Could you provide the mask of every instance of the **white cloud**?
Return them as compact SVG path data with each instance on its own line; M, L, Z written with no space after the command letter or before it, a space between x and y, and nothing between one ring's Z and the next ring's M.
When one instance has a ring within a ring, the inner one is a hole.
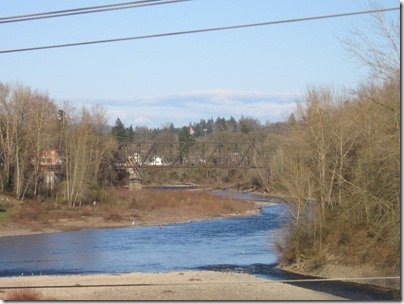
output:
M135 98L130 100L95 100L83 102L78 101L72 102L77 106L85 105L102 104L106 107L109 118L109 123L114 124L117 117L127 125L139 126L158 127L167 122L172 122L177 127L187 125L191 122L198 122L203 119L222 117L229 118L232 116L236 119L242 118L241 116L254 118L259 120L263 123L267 121L275 122L285 120L293 111L300 96L296 94L272 94L261 92L233 91L228 90L208 90L204 91L195 91L169 96L151 96Z

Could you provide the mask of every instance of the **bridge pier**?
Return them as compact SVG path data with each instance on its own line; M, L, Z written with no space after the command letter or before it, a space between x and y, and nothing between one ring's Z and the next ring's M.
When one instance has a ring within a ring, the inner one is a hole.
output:
M131 191L138 190L142 189L142 179L139 170L136 168L128 168L127 171L129 174L129 190Z

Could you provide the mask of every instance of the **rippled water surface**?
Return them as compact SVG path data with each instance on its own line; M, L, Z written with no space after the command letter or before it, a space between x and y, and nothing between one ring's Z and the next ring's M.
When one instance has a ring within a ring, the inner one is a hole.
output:
M182 224L166 225L161 228L159 226L93 230L6 237L0 237L0 276L28 274L100 273L143 272L156 272L182 270L220 264L232 264L244 266L258 263L267 264L274 264L277 260L277 254L273 251L274 237L284 221L279 217L284 212L284 207L281 203L265 207L260 215L236 218L198 221Z

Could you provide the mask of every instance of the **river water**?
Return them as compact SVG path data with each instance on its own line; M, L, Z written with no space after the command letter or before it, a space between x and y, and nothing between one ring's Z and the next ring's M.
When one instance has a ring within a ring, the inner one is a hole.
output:
M176 271L225 264L245 266L253 264L275 264L277 260L277 255L273 248L274 238L284 221L279 218L285 209L283 204L276 204L264 208L262 213L257 216L251 216L203 221L194 221L189 223L146 227L135 227L78 231L19 236L0 237L0 276L9 276L25 274L62 274L146 272Z
M203 269L222 271L234 271L250 273L269 279L299 279L305 277L288 273L275 268L278 258L274 243L281 235L282 227L286 221L286 207L281 201L275 200L264 207L259 215L233 218L188 222L190 223L145 227L135 227L52 233L33 235L0 237L0 276L11 276L57 274L125 273L130 272L161 272ZM386 299L383 293L381 298L366 287L363 295L358 296L359 289L363 288L355 285L342 283L322 284L303 285L316 290L317 289L358 300L374 299ZM241 198L264 201L261 197L245 194ZM346 294L349 289L354 287L354 292ZM335 292L339 287L342 291Z

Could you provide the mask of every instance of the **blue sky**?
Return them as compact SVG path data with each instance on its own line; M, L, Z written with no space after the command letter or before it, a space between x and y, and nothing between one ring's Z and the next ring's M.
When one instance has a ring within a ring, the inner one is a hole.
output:
M60 104L66 100L77 107L101 104L106 107L110 125L120 116L125 125L159 127L168 122L172 122L178 127L212 117L239 118L243 116L258 119L263 123L285 120L294 109L308 85L331 85L337 88L353 87L365 78L367 71L350 58L338 39L347 37L352 26L360 27L369 26L370 15L355 16L195 34L27 52L0 54L0 82L19 81L32 88L44 92ZM369 9L369 0L281 0L192 0L187 2L107 12L16 23L0 24L1 50L170 32L325 15L364 10ZM109 0L68 0L2 0L0 6L0 17L122 2ZM399 7L399 0L378 0L382 7ZM386 18L399 18L399 11L386 13Z

